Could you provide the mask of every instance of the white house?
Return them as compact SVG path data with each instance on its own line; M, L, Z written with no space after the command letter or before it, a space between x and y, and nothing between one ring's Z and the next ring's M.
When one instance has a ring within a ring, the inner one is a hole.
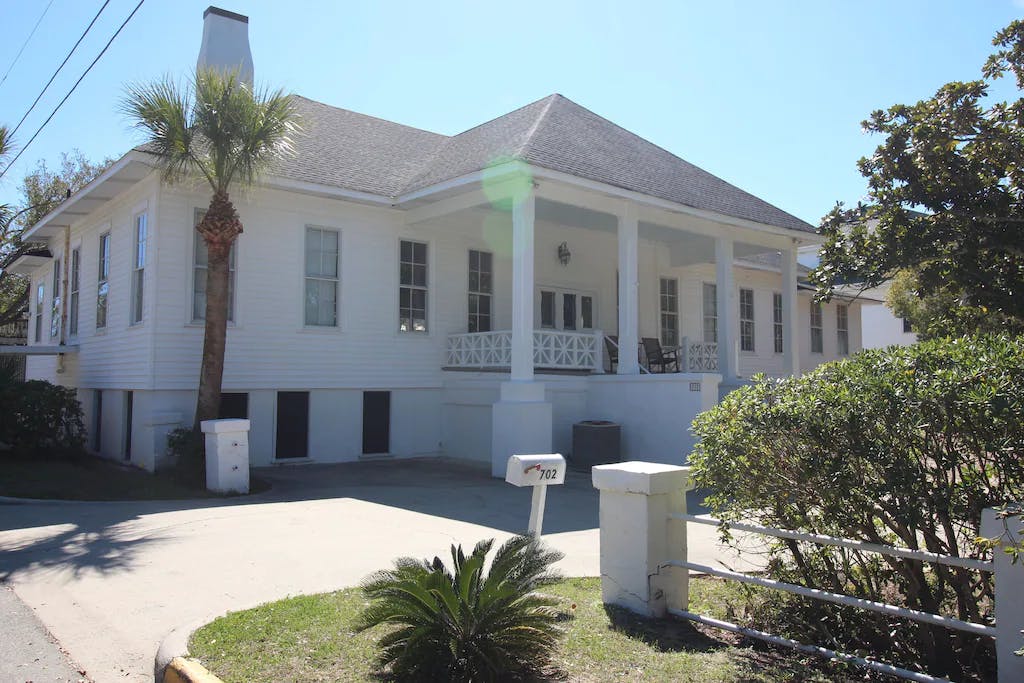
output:
M798 283L797 249L819 241L813 227L556 94L449 138L298 97L304 128L295 156L280 164L255 188L233 196L246 230L237 241L224 382L223 415L251 418L250 449L253 465L298 461L338 462L368 457L440 454L489 462L502 473L509 453L571 451L571 424L584 419L610 419L622 424L623 457L680 463L694 443L688 427L694 416L754 373L789 375L860 349L860 303L837 301L819 307ZM204 248L193 227L209 199L205 185L165 185L147 153L136 148L30 229L26 238L46 243L49 253L24 259L15 266L33 279L27 373L79 389L95 451L152 469L165 451L167 430L192 423L203 334ZM230 31L240 52L217 59L236 64L247 56L246 18L211 7L205 14L204 41ZM680 349L681 372L649 372L636 351L645 336ZM618 360L612 373L609 354L617 346Z

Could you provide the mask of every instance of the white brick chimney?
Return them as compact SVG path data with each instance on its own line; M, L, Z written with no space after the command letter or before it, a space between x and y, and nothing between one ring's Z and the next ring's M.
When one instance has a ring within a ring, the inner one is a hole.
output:
M237 69L241 79L251 85L253 81L253 64L248 37L248 17L219 8L211 6L204 11L204 23L202 41L197 62L197 69L210 67L228 70Z

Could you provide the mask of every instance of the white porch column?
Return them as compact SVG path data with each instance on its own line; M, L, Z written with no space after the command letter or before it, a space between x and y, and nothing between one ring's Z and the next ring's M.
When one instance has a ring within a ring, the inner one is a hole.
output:
M734 281L733 277L734 247L732 239L718 237L715 241L717 328L718 358L719 370L725 384L737 377L736 356L736 331L737 323L734 302Z
M618 217L618 241L619 303L618 342L619 348L617 374L639 374L638 349L639 340L638 299L638 220L633 206L627 203Z
M535 194L532 188L513 195L512 221L513 239L513 302L510 381L501 383L499 400L492 405L491 438L491 451L492 477L503 478L506 472L508 459L513 455L540 454L550 453L552 448L552 406L546 399L544 382L534 381L533 327Z
M784 372L790 376L799 374L799 344L797 270L797 252L795 248L781 250L782 260L781 276L782 280L782 304L783 338Z
M531 381L534 376L533 330L534 326L534 251L535 195L532 189L523 196L514 197L512 212L513 248L513 270L511 360L511 380L516 381Z

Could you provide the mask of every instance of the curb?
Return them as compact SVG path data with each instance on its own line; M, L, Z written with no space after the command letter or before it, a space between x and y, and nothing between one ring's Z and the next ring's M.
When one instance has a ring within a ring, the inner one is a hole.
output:
M163 674L162 683L224 683L211 673L197 661L177 657L170 662Z

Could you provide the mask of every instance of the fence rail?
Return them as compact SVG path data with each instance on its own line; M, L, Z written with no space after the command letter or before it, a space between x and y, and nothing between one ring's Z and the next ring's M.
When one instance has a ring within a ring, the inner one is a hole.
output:
M599 331L577 332L558 330L534 330L533 335L534 366L540 368L603 372L603 333ZM485 332L448 335L446 353L446 365L450 367L479 368L507 368L511 366L512 350L512 331L492 331Z

